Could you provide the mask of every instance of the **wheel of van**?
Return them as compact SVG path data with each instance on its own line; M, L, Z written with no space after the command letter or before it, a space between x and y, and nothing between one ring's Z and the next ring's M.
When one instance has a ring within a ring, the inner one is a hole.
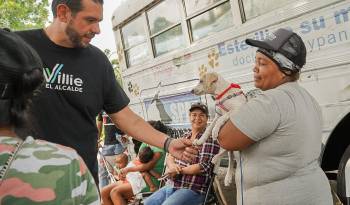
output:
M349 145L343 154L339 164L337 178L337 193L340 199L344 205L350 205L350 197L346 197L346 188L350 194L350 186L346 187L347 180L349 185L350 185L350 160L349 162L350 154L350 145ZM348 174L347 175L347 176L344 175Z

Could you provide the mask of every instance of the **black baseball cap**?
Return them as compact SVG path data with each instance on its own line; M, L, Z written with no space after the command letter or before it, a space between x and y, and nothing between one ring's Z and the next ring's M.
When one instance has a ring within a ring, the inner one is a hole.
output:
M251 39L246 39L246 43L249 45L267 50L268 51L272 51L280 53L296 65L298 65L296 69L300 70L304 66L306 62L306 48L304 43L299 35L291 31L286 29L281 28L271 33L262 41ZM265 52L262 53L266 54ZM270 57L272 56L267 56Z
M207 106L199 102L197 103L192 104L189 110L191 112L196 109L199 109L208 116L208 110Z
M14 85L21 76L25 73L31 71L35 69L41 69L43 66L42 62L39 56L33 48L29 45L20 37L16 34L12 32L8 29L0 29L0 99L6 99L11 98L13 93Z

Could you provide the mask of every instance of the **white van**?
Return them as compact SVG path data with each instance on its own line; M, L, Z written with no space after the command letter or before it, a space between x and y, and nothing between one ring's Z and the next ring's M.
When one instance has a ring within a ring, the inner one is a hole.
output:
M223 75L229 81L240 84L245 91L253 89L252 76L252 70L255 59L255 49L247 45L244 41L247 37L258 39L264 39L269 32L281 27L290 29L298 33L304 41L308 50L307 63L303 69L299 83L304 87L316 98L322 108L324 118L323 135L324 148L320 159L322 168L330 178L338 181L338 188L337 193L345 204L350 204L346 201L350 196L350 165L347 164L350 154L350 0L196 0L129 0L123 2L115 11L112 19L118 54L123 75L124 87L131 100L131 108L138 114L146 119L159 120L179 129L189 127L187 112L192 102L199 101L206 102L212 114L214 110L213 101L210 96L197 97L189 92L198 81L200 75L209 71L216 71Z

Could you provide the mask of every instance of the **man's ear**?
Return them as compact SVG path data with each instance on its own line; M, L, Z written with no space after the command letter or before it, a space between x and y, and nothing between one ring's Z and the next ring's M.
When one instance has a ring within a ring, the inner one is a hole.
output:
M71 12L71 11L67 5L63 4L59 4L58 6L57 4L56 11L57 17L59 21L66 23L68 23L72 13Z

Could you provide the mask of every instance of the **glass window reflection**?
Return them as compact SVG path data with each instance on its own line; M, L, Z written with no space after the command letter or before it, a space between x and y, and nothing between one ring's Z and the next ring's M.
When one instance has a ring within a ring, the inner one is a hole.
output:
M153 38L153 40L155 51L155 55L158 56L160 55L176 49L184 46L186 44L185 43L181 26L179 25L175 27Z
M186 10L187 16L189 16L195 13L196 12L209 7L210 6L220 1L221 0L186 0L184 1Z
M233 19L229 2L220 5L202 14L191 19L190 18L190 23L192 30L192 37L193 41L195 41L202 38L207 36L211 33L220 31L225 29L233 25Z
M159 4L158 5L147 12L149 23L151 35L155 34L175 24L180 22L180 15L177 3L175 0L166 0Z
M139 17L137 18L126 25L122 28L122 32L124 45L124 48L127 49L134 46L146 41L146 37L144 27L143 22L141 17Z
M135 65L136 65L146 60L149 54L147 45L148 44L144 43L130 49L125 52L127 61L129 67Z
M288 0L263 0L265 1L259 0L243 0L243 4L246 20L247 20L251 19L255 17L271 11L278 8L282 7L288 4L289 3L294 2L296 1Z

